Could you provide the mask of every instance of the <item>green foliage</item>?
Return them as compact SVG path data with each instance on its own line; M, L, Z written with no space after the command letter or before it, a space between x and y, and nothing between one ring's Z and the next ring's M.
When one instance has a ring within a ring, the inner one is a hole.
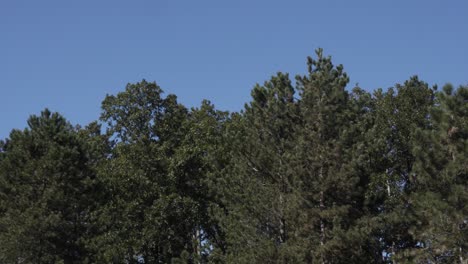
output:
M129 262L160 263L167 263L183 254L189 254L190 262L197 262L207 257L207 246L214 247L222 235L211 214L218 206L216 189L210 188L218 180L209 175L220 168L214 147L221 132L219 126L225 117L224 113L218 112L207 102L203 103L201 108L189 111L177 102L175 95L162 96L162 91L156 84L144 81L133 85L128 85L125 91L115 96L108 96L103 103L102 120L108 123L108 131L115 140L112 155L100 172L109 192L110 198L100 210L98 221L105 227L97 244L104 262L116 259L125 259Z
M307 215L302 231L305 241L306 253L305 258L308 262L331 263L347 261L358 262L367 262L367 258L360 256L360 252L349 250L349 244L353 242L351 228L361 215L360 186L360 174L353 174L352 151L358 141L349 134L355 128L358 116L352 111L360 111L360 108L354 108L351 101L352 97L345 89L349 79L344 71L342 65L334 66L330 57L324 57L320 48L317 52L317 59L308 58L309 75L301 77L297 77L301 98L299 102L302 124L298 138L296 158L297 166L296 173L300 175L303 186L301 192L304 202L301 210Z
M417 144L413 148L416 158L414 169L415 173L416 189L410 200L414 205L417 223L410 231L418 242L421 247L407 253L422 261L445 263L466 262L466 255L468 231L467 225L468 181L468 87L461 87L454 92L452 85L446 85L442 92L437 93L437 104L431 109L432 123L432 129L418 130Z
M27 129L11 131L10 137L0 142L0 263L466 263L468 240L468 87L445 85L441 92L415 77L386 90L378 89L371 94L360 88L347 89L349 79L342 65L336 66L319 48L314 58L307 58L307 75L295 77L295 86L287 73L278 73L262 85L257 84L251 92L252 99L242 111L233 113L219 111L207 100L198 107L189 109L178 102L175 95L165 95L157 84L145 81L127 85L125 90L115 95L107 95L102 104L101 119L84 127L74 127L61 116L46 109L38 116L30 116ZM101 134L101 124L107 129Z
M0 259L2 263L53 263L57 262L72 263L79 263L93 262L93 253L87 245L87 241L92 238L93 223L90 222L92 212L96 205L95 198L99 196L99 186L93 166L99 158L100 150L92 147L92 142L98 135L90 133L96 126L81 130L74 129L63 117L46 109L40 116L31 116L28 122L29 127L23 131L14 130L2 147L2 158L0 164L0 201Z
M370 227L372 235L381 242L380 247L386 261L396 261L398 255L405 250L418 247L418 243L409 231L415 224L415 218L409 197L414 190L415 186L413 169L415 158L412 149L416 135L415 131L419 129L427 130L430 126L430 108L434 103L433 89L416 77L413 77L402 85L397 84L395 89L391 88L385 92L379 90L375 92L375 104L374 125L367 133L368 143L366 147L370 159L366 170L369 175L369 188L366 194L369 213L368 218L374 225Z
M262 86L258 85L252 91L252 102L246 108L242 116L238 116L234 122L227 128L236 134L232 137L231 166L227 172L227 179L225 191L227 198L228 214L223 222L226 227L226 235L228 246L228 262L235 262L240 260L244 262L274 262L280 260L292 262L296 262L300 260L298 240L294 239L295 223L300 216L297 192L299 183L290 166L295 146L294 138L299 120L299 110L294 97L295 92L287 74L279 73Z

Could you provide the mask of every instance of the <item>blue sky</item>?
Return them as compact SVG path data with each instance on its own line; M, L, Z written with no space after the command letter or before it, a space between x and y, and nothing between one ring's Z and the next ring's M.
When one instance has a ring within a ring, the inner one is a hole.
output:
M156 82L168 93L175 93L181 102L189 106L197 106L203 98L211 100L220 110L240 110L250 97L250 90L255 83L262 83L278 71L288 72L292 75L305 73L307 56L312 55L317 47L324 48L325 53L332 56L335 64L343 64L351 79L350 87L357 83L364 89L387 88L403 81L416 74L431 84L468 84L468 0L447 1L433 0L418 1L334 0L325 1L301 0L278 1L274 0L241 0L231 1L209 0L163 0L129 1L111 0L50 1L0 0L0 138L6 138L12 128L24 128L29 115L38 113L45 107L61 113L74 124L85 124L99 118L100 104L106 94L114 94L123 90L127 82L136 82L144 78Z

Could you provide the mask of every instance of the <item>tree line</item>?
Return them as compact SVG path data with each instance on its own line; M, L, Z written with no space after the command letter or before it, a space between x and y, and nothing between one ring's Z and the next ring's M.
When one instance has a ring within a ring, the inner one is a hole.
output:
M190 109L178 102L174 94L165 95L157 83L144 81L127 85L125 90L115 95L107 95L103 101L100 119L85 126L73 126L60 114L45 110L28 118L28 127L23 130L14 129L0 144L0 263L347 263L466 263L468 242L468 86L454 87L447 83L440 91L415 77L386 90L378 89L370 93L358 87L347 89L349 78L341 65L336 65L318 48L315 57L307 59L307 72L292 79L286 73L279 73L264 83L253 88L251 99L240 112L219 111L208 100Z

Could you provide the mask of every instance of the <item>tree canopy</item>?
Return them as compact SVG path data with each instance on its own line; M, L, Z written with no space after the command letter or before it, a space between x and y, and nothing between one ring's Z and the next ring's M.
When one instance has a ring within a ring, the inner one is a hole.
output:
M0 141L0 263L328 263L468 263L468 86L454 87L448 83L440 91L415 76L386 90L378 89L370 92L358 87L349 87L349 78L342 65L337 65L318 48L315 57L308 57L306 74L291 79L289 74L280 72L252 89L251 99L240 112L219 111L210 101L203 101L199 107L189 108L179 103L175 95L167 94L154 82L143 81L127 85L123 91L103 98L100 119L85 126L74 126L61 115L46 109L28 119L28 127L23 130L14 129L6 139Z

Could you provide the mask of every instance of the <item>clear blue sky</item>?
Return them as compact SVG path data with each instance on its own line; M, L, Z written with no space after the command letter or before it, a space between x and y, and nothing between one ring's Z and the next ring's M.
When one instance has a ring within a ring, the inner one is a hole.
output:
M431 84L450 82L456 85L468 84L468 1L404 0L383 1L369 0L316 1L310 0L238 0L232 1L210 0L165 0L129 1L111 0L50 1L0 0L0 138L6 138L12 128L24 128L29 115L38 113L45 107L60 112L73 123L85 124L98 118L100 111L100 103L107 93L114 94L124 89L126 83L145 79L156 82L168 93L176 93L181 102L189 106L197 106L203 98L210 99L219 109L238 110L249 100L250 90L256 82L262 83L277 71L289 72L293 75L306 72L306 57L319 47L334 58L336 64L343 64L351 79L351 86L358 82L364 89L387 88L416 74Z

